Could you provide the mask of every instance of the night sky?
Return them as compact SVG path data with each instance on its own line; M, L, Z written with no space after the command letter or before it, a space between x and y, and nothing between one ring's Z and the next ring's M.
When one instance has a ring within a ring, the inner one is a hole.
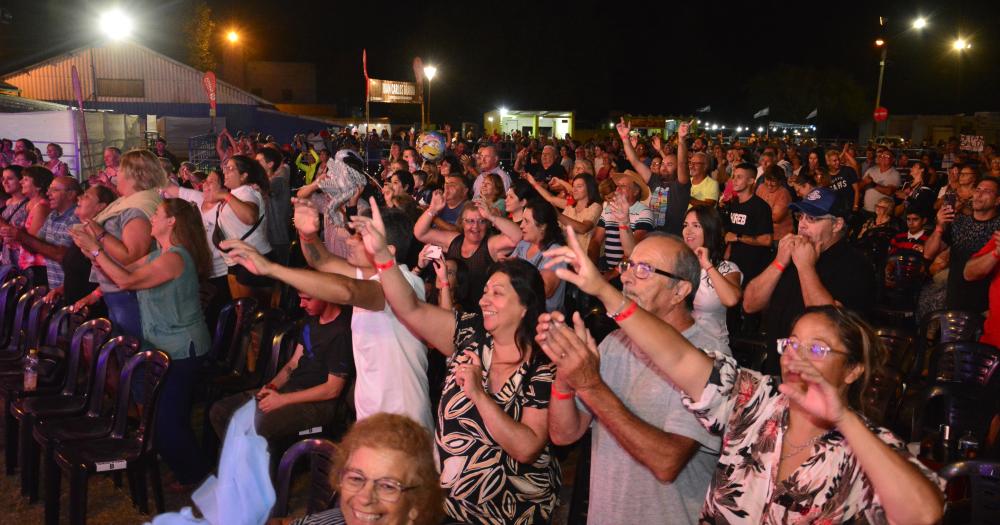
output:
M337 104L341 115L364 105L360 50L367 47L371 77L412 81L412 58L417 55L440 68L431 93L434 121L481 121L483 111L497 108L577 110L578 127L600 126L613 113L688 114L705 104L713 107L712 120L746 122L758 107L749 99L750 80L787 66L837 70L850 77L864 91L867 107L874 101L879 55L872 42L879 34L878 15L888 18L889 59L882 103L894 114L1000 111L997 93L1000 76L1000 2L948 0L920 5L910 2L838 2L826 8L817 2L625 2L609 1L515 2L378 2L209 0L221 38L225 29L238 26L251 59L316 62L321 102ZM7 64L33 57L43 58L93 39L96 14L107 2L52 0L0 1L13 15L13 23L0 26L0 62ZM122 2L139 17L137 38L142 44L184 61L183 22L190 10L188 0ZM973 48L962 57L948 47L958 33L969 38ZM402 107L379 106L372 113L404 118L409 116ZM917 13L927 16L930 26L919 34L908 28Z

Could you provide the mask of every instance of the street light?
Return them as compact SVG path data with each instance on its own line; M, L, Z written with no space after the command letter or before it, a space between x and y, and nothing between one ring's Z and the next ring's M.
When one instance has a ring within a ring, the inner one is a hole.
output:
M957 37L953 42L952 46L955 51L961 52L971 48L971 43L964 39L965 38Z
M134 24L133 20L119 9L115 8L101 15L99 19L99 25L101 32L113 40L122 40L128 37L134 29Z
M432 80L436 75L437 69L434 65L429 65L424 67L423 72L428 81L428 85L427 102L426 101L427 108L426 112L427 116L427 121L430 122L430 108L431 88Z
M927 25L927 20L923 16L915 18L912 24L913 29L920 30L924 29Z
M234 44L238 42L239 38L239 34L234 30L230 30L229 32L228 30L226 37L229 42Z

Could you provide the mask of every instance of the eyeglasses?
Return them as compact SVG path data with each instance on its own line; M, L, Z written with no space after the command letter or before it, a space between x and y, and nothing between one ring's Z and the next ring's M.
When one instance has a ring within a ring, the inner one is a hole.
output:
M782 355L790 348L795 351L801 356L817 360L823 360L831 353L849 356L849 352L831 349L828 345L814 341L808 346L800 342L797 338L791 337L787 338L781 338L777 340L777 351L779 355Z
M402 493L417 488L414 486L405 486L400 482L391 478L382 478L371 480L374 486L374 492L379 500L389 503L393 503L398 501ZM357 470L345 469L341 474L340 478L342 489L347 488L354 491L361 491L367 484L369 479Z
M824 220L833 220L837 218L833 215L813 216L809 215L802 212L795 212L794 215L795 219L799 222L803 222L809 224L815 223Z
M681 281L686 281L686 279L666 271L658 269L647 263L635 262L625 258L619 262L618 267L620 274L624 274L630 269L632 269L637 279L646 279L655 273L673 279Z
M463 223L466 225L484 225L490 222L486 219L463 219Z

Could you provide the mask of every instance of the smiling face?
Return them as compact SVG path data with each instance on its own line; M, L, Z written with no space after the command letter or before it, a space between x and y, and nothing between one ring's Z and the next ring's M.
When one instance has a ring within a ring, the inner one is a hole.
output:
M412 486L415 474L409 466L412 462L403 452L391 449L366 447L362 446L353 451L344 466L345 475L356 476L367 479L362 489L352 489L347 483L341 482L340 495L341 508L347 525L373 524L384 525L403 525L417 518L417 514L405 491L396 502L387 502L376 494L374 480L380 480L406 487Z
M74 213L81 221L90 220L108 205L99 201L98 192L97 187L91 187L77 198L77 207Z
M158 238L170 235L175 221L175 218L167 216L166 208L162 204L158 206L154 215L150 217L151 231L151 235Z
M237 165L235 161L230 159L223 164L224 186L231 190L235 189L242 185L244 179L247 175L239 173Z
M682 230L682 237L686 245L693 250L696 248L704 246L704 234L702 226L698 220L697 214L690 210L685 217Z
M573 179L572 186L572 196L576 202L585 202L588 198L588 194L586 182L582 179Z
M516 292L512 287L510 279L504 272L494 272L488 280L485 286L483 295L479 302L483 315L483 321L484 327L488 332L493 333L502 328L515 330L522 320L527 310L520 300Z
M50 206L55 210L64 211L74 204L76 199L76 195L68 189L65 181L57 179L50 183L47 193L48 198L50 202Z
M5 169L2 173L2 183L4 192L10 195L21 195L21 188L20 179L15 175L13 171Z
M456 203L465 200L467 193L467 188L462 178L458 176L451 176L446 178L444 186L444 197L447 202Z
M494 202L497 198L499 194L498 191L493 182L492 177L485 177L482 182L480 188L480 194L489 202Z
M471 208L464 211L461 218L462 223L459 225L462 229L467 241L474 244L479 244L484 239L489 227L489 221L483 217L478 209Z
M513 189L513 187L506 192L505 203L505 208L508 212L512 213L520 211L526 203L526 199L519 199Z
M36 186L33 179L29 176L25 176L20 180L22 194L29 198L33 198L38 196L40 192L40 188Z

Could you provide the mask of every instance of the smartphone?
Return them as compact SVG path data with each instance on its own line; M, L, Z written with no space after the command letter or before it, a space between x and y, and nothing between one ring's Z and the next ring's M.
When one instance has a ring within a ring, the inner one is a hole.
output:
M950 206L953 210L956 206L957 202L957 194L953 192L949 192L944 195L944 204Z
M443 255L442 247L433 245L428 248L426 255L427 259L441 259Z

